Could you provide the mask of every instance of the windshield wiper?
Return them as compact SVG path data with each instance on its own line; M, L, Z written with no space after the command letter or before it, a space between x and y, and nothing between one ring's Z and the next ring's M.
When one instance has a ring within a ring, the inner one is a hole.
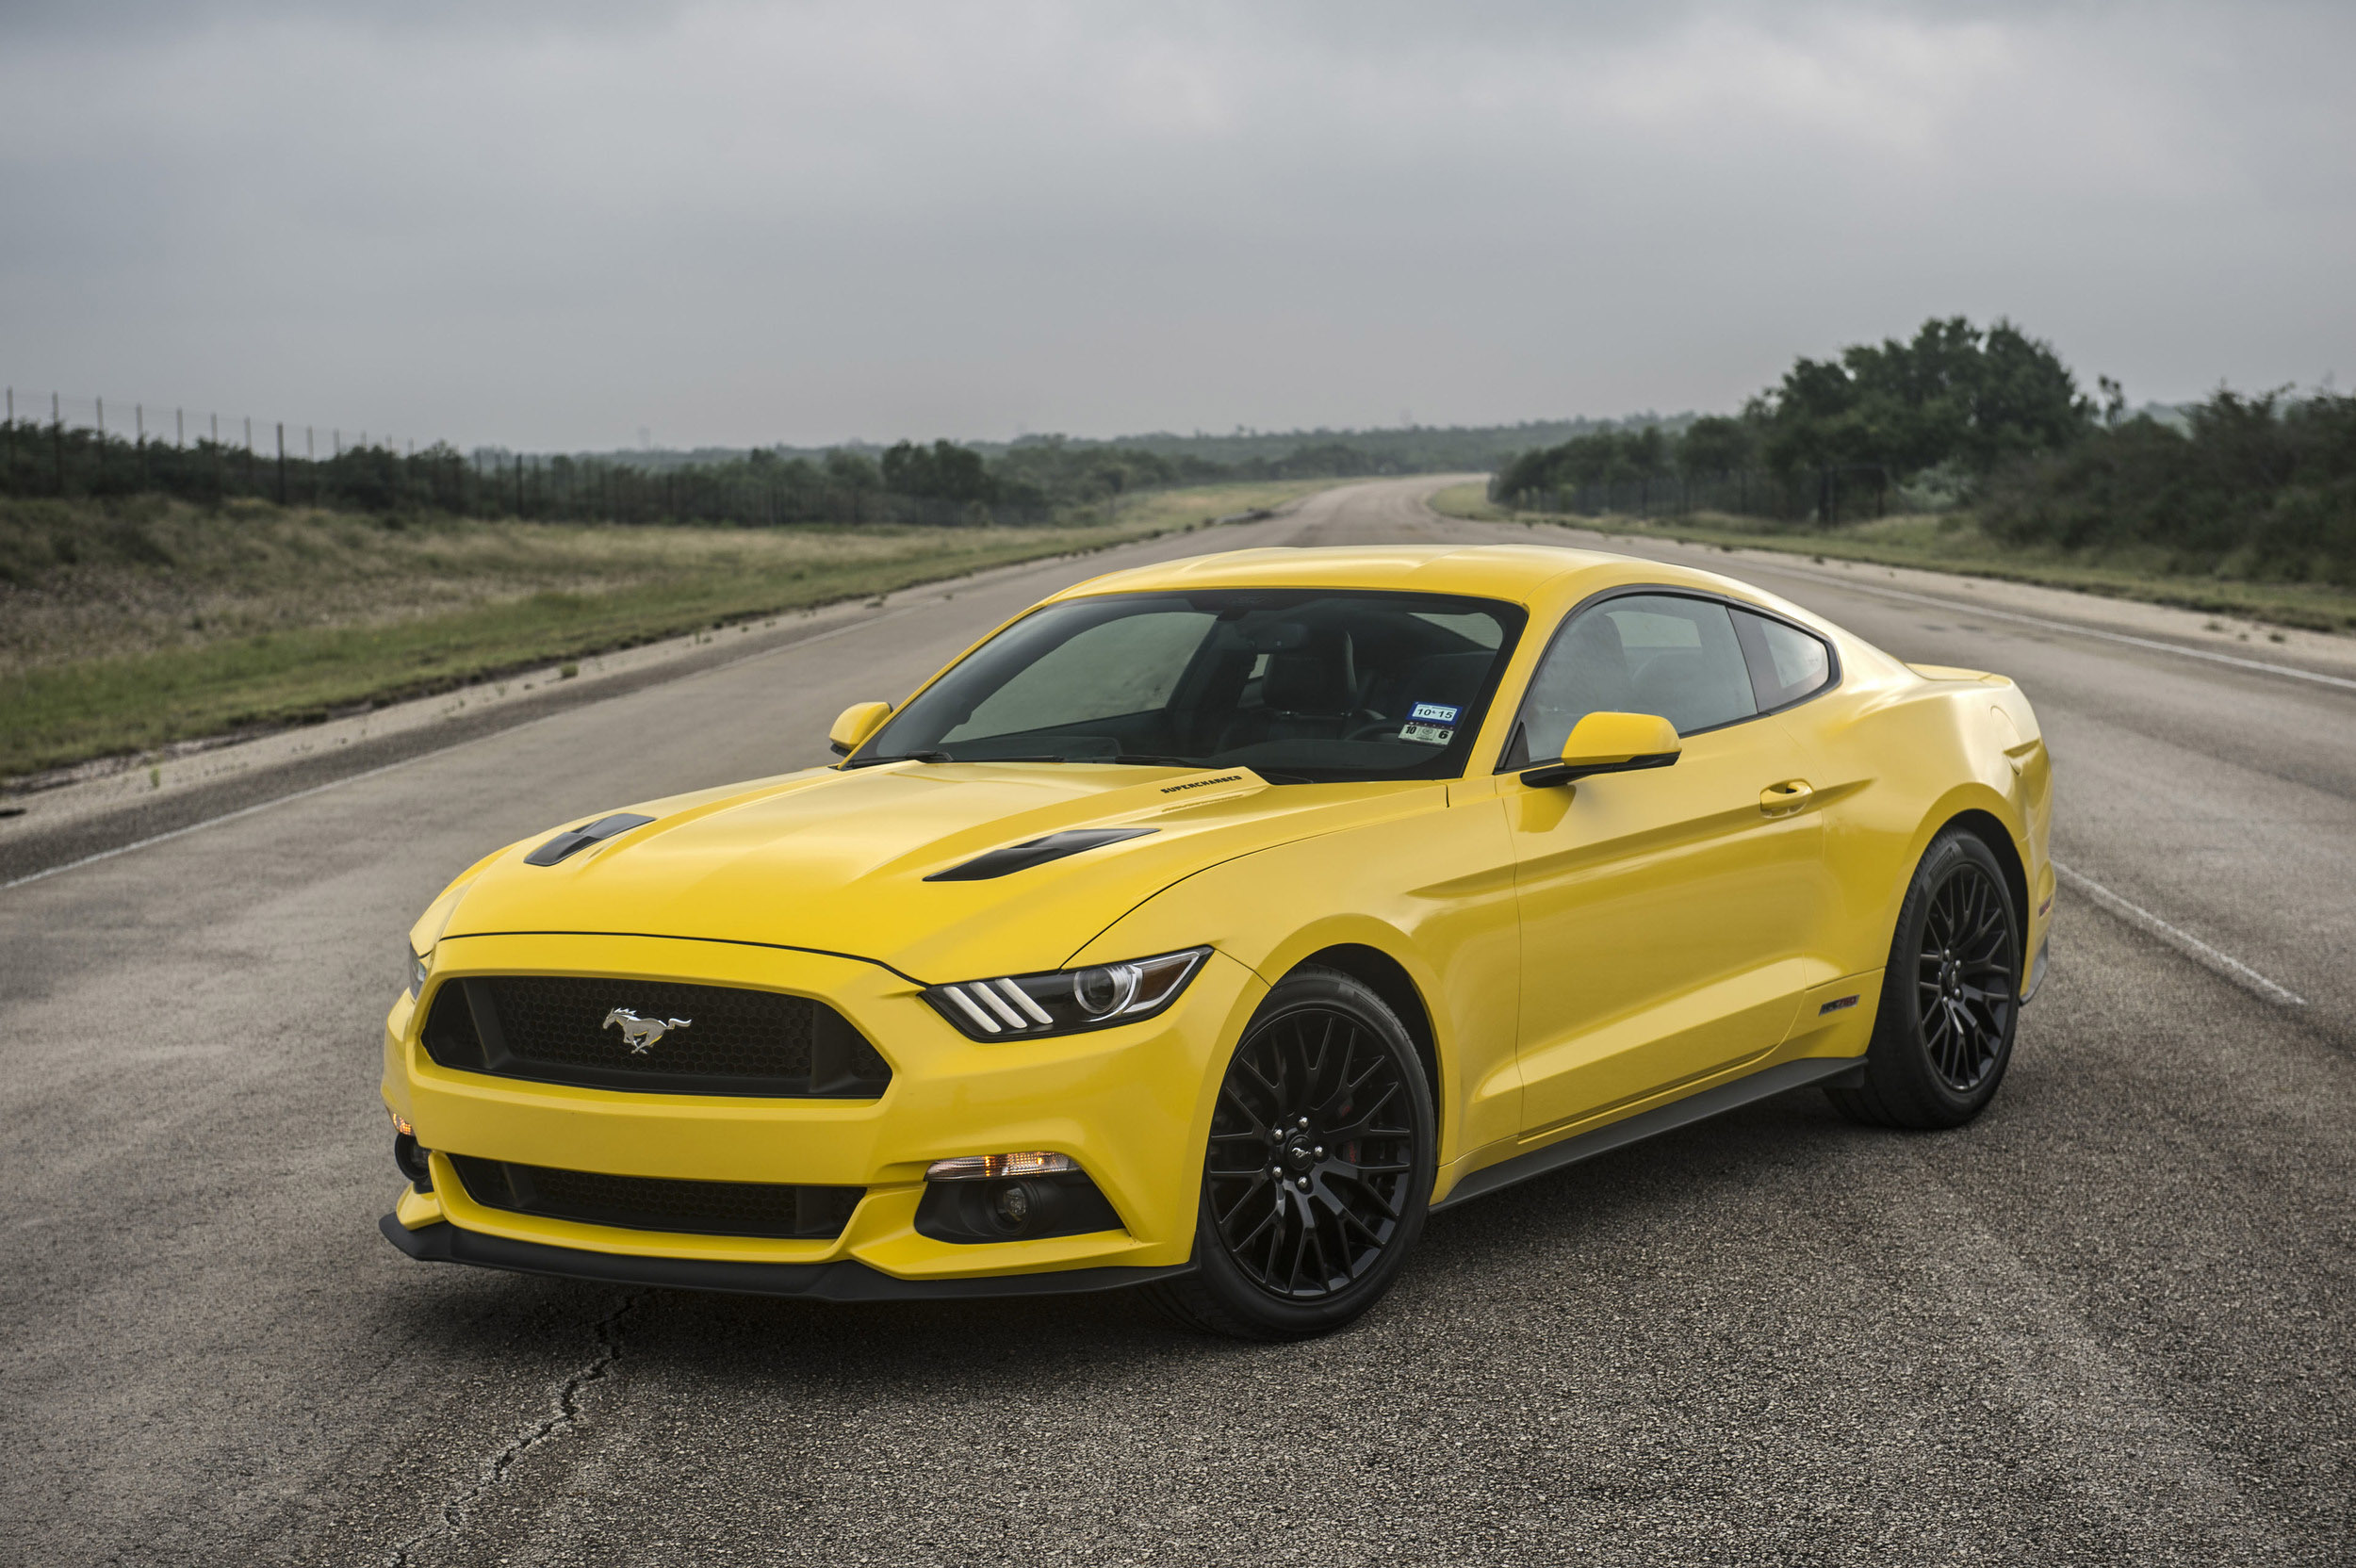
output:
M937 764L956 762L981 763L1001 762L1023 763L1062 763L1071 760L1063 756L1051 754L999 757L959 758L947 752L938 750L860 759L845 765L854 768L906 761Z
M927 763L944 763L954 761L954 758L946 752L928 751L905 754L859 758L844 764L844 768L860 768L905 761L914 761Z

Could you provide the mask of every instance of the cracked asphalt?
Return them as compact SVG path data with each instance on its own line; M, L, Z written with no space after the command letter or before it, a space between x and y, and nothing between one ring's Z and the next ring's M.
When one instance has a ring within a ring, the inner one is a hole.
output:
M1980 615L1959 583L1952 612L1875 593L1871 574L1661 547L1645 552L1718 562L1910 658L2005 670L2036 701L2058 762L2057 855L2079 874L2303 999L2271 1002L2140 923L2064 892L2051 975L1996 1106L1968 1130L1915 1136L1854 1129L1803 1091L1437 1216L1395 1295L1351 1331L1309 1345L1252 1348L1183 1334L1126 1298L850 1309L541 1281L410 1264L374 1233L397 1184L374 1086L380 1018L400 982L405 927L447 875L492 845L613 804L824 760L824 726L849 700L902 692L998 615L1114 560L1068 561L896 596L923 612L565 710L299 800L0 892L0 1563L2345 1563L2356 1555L2356 692ZM1114 551L1132 561L1255 543L1552 537L1434 517L1423 480L1331 491L1286 517Z

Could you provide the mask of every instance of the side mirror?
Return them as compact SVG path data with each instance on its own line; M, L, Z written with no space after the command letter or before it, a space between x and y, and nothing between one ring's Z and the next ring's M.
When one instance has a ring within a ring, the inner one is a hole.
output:
M1600 711L1586 714L1574 727L1558 760L1522 772L1519 778L1527 785L1541 788L1562 785L1591 775L1667 767L1677 761L1681 749L1678 734L1667 719L1656 715Z
M875 732L893 711L892 704L878 700L855 704L843 710L832 726L828 738L830 748L837 756L848 756Z

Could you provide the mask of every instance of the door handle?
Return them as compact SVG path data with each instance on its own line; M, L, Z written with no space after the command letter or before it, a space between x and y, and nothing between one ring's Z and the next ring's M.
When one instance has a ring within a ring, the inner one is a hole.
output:
M1803 808L1812 798L1814 791L1805 780L1793 779L1772 785L1761 791L1759 798L1759 808L1762 813L1771 816L1790 814Z

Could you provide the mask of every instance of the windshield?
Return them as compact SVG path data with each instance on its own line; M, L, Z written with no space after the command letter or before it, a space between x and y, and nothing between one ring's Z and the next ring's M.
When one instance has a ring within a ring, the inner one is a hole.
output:
M1274 781L1440 777L1460 775L1479 721L1525 619L1520 609L1490 600L1428 595L1298 590L1230 590L1088 597L1051 605L1019 621L960 662L893 717L849 767L913 758L928 761L1042 760L1250 767Z

